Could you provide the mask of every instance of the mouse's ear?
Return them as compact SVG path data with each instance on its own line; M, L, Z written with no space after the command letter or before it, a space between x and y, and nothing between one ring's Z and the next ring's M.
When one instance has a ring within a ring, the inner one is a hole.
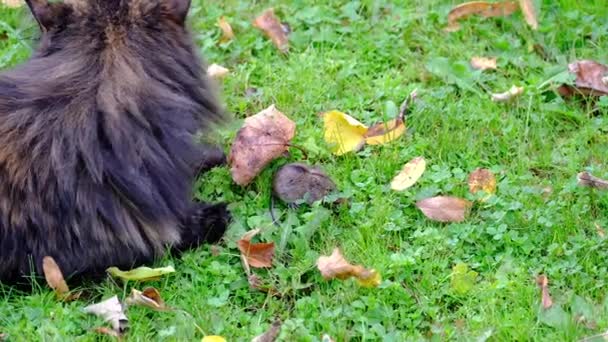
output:
M63 19L63 14L66 12L61 10L66 7L61 3L51 3L47 0L25 0L33 16L38 23L42 31L46 31L50 30L53 26L58 24L59 21Z
M185 23L191 4L191 0L163 0L164 5L167 13L172 20L181 25Z

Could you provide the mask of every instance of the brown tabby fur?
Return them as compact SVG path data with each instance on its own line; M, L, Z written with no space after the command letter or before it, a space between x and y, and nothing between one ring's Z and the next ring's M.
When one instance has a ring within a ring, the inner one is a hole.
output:
M50 3L46 0L29 0L28 4L42 32L38 48L26 63L0 74L0 281L10 283L32 273L40 275L42 258L49 256L54 258L66 276L102 273L109 266L128 268L148 262L161 255L170 247L181 251L204 242L215 242L222 237L229 219L225 204L195 204L191 198L191 189L198 170L210 168L223 162L223 153L218 149L196 143L195 134L209 129L224 118L187 30L185 21L190 4L189 0L77 0Z

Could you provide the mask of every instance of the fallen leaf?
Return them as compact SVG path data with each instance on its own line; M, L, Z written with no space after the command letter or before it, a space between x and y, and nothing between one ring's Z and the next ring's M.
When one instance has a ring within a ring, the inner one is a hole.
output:
M2 0L2 4L10 8L17 8L23 6L25 2L22 0Z
M128 319L124 313L124 309L122 305L119 301L117 296L113 296L105 301L85 307L83 312L96 315L100 317L105 321L110 323L113 330L121 334L125 332L128 328Z
M581 186L589 187L602 190L607 190L608 188L608 180L605 180L594 176L588 172L584 171L586 172L581 172L577 175L578 183Z
M493 173L489 169L478 168L469 175L468 182L469 189L470 193L474 194L479 191L483 191L489 195L480 200L485 202L490 196L490 195L495 193L497 185L496 183L496 179Z
M528 24L533 30L537 30L538 28L538 23L536 11L532 0L519 0L519 4L522 11L525 19Z
M455 197L443 196L435 197L424 199L417 202L416 205L423 213L429 219L442 222L460 222L465 220L468 211L472 204L467 200Z
M604 238L606 237L606 233L604 229L596 222L594 223L596 230L597 234L602 238Z
M7 337L7 335L3 333L0 333L0 341L5 341L5 340Z
M410 104L418 97L417 88L409 94L409 95L403 102L400 107L399 113L395 119L392 119L385 123L378 123L368 128L368 129L365 135L365 142L370 145L376 145L385 144L395 140L403 135L406 131L405 118L409 109Z
M487 18L491 17L506 16L510 15L516 11L519 7L517 3L513 1L492 2L478 1L473 1L461 4L453 8L448 15L448 25L444 30L448 32L453 32L459 30L460 26L458 20L475 14Z
M201 342L226 342L226 339L220 336L214 335L210 336L205 336L202 340Z
M70 294L69 288L59 267L53 258L49 256L43 257L43 272L45 276L46 281L50 288L54 290L57 298L61 300L68 301L79 299L81 292Z
M524 88L513 85L509 90L503 93L497 93L491 94L492 98L493 101L498 102L505 102L510 101L522 94L523 94Z
M336 341L332 339L330 335L326 334L325 333L322 337L322 342L334 342Z
M287 151L291 140L295 136L296 124L272 105L256 115L246 118L243 126L238 132L230 153L229 160L233 180L238 184L243 186L249 184L268 163L280 156Z
M601 96L608 95L608 66L599 63L591 60L581 60L568 64L568 72L576 76L575 87L568 85L562 85L560 88L560 93L567 96L573 94L579 94L595 96Z
M98 328L94 328L93 331L99 334L105 335L113 337L119 338L123 335L122 334L110 328L106 327L96 327Z
M216 64L212 64L208 67L207 72L208 76L214 79L220 79L228 75L230 71L226 68L220 65Z
M332 152L337 155L342 155L352 151L358 151L365 145L365 138L368 128L363 124L347 114L335 110L323 113L324 127L324 137L326 142L331 145Z
M461 295L468 293L474 286L478 273L469 269L468 265L464 263L458 263L452 267L451 281L451 285L455 292Z
M490 58L484 57L472 57L470 62L471 66L475 69L482 70L486 70L490 69L494 70L497 69L497 58L495 57Z
M256 337L251 340L251 342L272 342L276 341L277 337L279 336L282 323L280 320L275 320L272 324L269 330L263 334Z
M381 281L381 277L379 273L372 269L369 270L360 265L352 265L345 259L338 248L335 248L331 256L321 256L317 261L317 267L325 280L337 278L343 280L351 277L355 277L360 285L366 287L377 287Z
M165 303L157 289L152 287L148 287L141 291L133 288L131 292L130 296L125 299L126 304L131 305L135 305L142 306L158 311L164 311L171 310L165 304Z
M230 24L223 15L218 20L218 25L220 28L222 32L222 36L220 39L220 43L225 43L232 40L235 36L232 28Z
M303 200L310 204L320 200L336 189L335 184L321 168L300 163L291 163L283 166L276 173L273 179L273 190L277 197L287 203L291 204Z
M395 118L397 119L392 119L385 123L379 123L373 126L368 129L365 135L365 142L370 145L378 145L387 143L395 140L404 134L406 130L406 128L404 120L400 118Z
M131 270L127 271L123 271L115 267L111 267L106 270L112 276L120 278L124 280L141 281L158 280L161 276L175 272L175 269L171 266L167 266L169 267L157 268L141 267Z
M272 41L279 50L284 53L288 52L289 47L289 43L286 31L281 23L274 13L274 9L271 8L266 10L259 16L254 20L253 26L263 31Z
M416 157L409 162L405 164L399 174L392 180L391 185L391 189L397 191L401 191L405 190L415 184L425 171L426 165L426 160L422 157Z
M245 265L255 268L263 268L272 267L272 261L275 249L274 242L268 243L258 243L252 244L250 241L253 236L259 232L259 228L250 232L245 234L238 242L238 247L247 264ZM251 233L255 231L255 234Z
M548 285L548 278L544 275L539 275L536 280L537 284L541 289L541 299L542 307L545 309L549 309L553 304L553 302L549 294Z

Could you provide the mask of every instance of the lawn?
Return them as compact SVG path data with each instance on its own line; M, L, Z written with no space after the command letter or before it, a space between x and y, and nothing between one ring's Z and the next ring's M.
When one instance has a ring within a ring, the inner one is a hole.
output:
M520 12L504 18L467 18L458 32L444 33L447 14L457 1L311 1L194 1L189 21L201 52L209 62L227 66L232 73L221 82L222 97L236 121L217 135L227 152L243 119L273 104L298 124L293 144L307 150L290 149L290 155L273 161L247 188L233 184L228 168L216 168L197 181L195 193L199 199L230 202L234 220L224 242L213 248L205 246L178 259L163 259L156 266L174 265L176 273L147 284L108 281L87 284L83 299L61 304L43 282L31 294L0 286L0 332L11 341L89 341L101 339L91 329L104 325L102 320L82 312L82 307L117 294L123 299L134 287L155 286L169 305L184 311L155 312L139 307L129 308L129 340L199 341L206 335L222 335L229 341L247 341L265 331L276 318L283 322L280 341L320 341L325 333L337 341L488 340L573 341L608 331L608 243L601 228L608 228L608 193L578 186L576 173L586 170L608 179L608 102L604 98L596 107L579 100L564 100L543 84L578 59L592 59L608 64L608 7L605 0L542 1L537 32L529 28ZM397 141L340 156L333 155L323 140L323 123L317 114L337 108L368 124L389 119L394 108L415 88L419 95L407 119L407 133ZM281 165L306 158L307 163L322 165L350 205L334 207L320 204L292 209L276 204L281 228L273 226L269 212L272 175ZM414 206L417 200L437 195L468 197L467 175L478 167L489 168L498 177L497 193L487 201L476 205L467 219L460 223L440 223L429 220ZM7 68L28 58L37 27L23 10L2 9L0 13L0 68ZM272 269L253 271L280 292L275 296L250 288L235 244L243 233L253 228L262 228L262 241L275 241L277 250ZM376 269L383 277L378 288L360 287L355 280L323 280L315 264L319 255L328 255L337 245L349 261ZM250 22L270 6L291 27L289 55L283 55ZM403 192L391 191L389 183L404 164L416 156L424 156L428 168L417 184ZM454 264L463 263L478 274L467 293L456 292L452 284ZM513 85L524 86L525 93L510 103L493 103L489 93L507 91ZM498 70L480 72L468 67L473 56L498 57ZM543 310L536 276L546 274L554 306ZM216 21L224 15L235 31L236 39L226 44L218 44L221 34Z

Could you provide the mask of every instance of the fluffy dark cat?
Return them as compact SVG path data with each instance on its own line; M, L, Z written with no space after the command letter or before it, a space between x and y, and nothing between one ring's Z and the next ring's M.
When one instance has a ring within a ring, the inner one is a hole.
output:
M103 273L108 266L128 268L150 262L168 250L182 251L205 242L215 242L222 237L230 218L225 204L194 203L191 196L193 182L199 171L224 163L223 153L217 148L196 143L196 136L224 120L225 116L204 71L204 63L197 54L185 22L190 5L190 0L76 0L60 2L29 0L27 4L40 27L41 34L37 49L26 63L0 74L0 282L11 283L31 274L42 275L42 260L46 255L54 258L67 277Z

